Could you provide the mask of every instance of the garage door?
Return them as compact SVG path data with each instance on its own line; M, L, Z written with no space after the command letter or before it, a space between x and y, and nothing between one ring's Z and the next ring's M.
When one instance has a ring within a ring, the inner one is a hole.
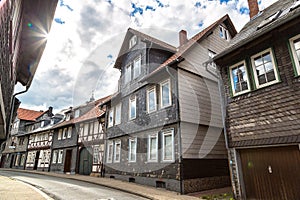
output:
M243 178L245 186L245 192L247 199L266 199L274 200L272 199L285 200L300 200L300 152L299 147L295 145L295 146L280 147L268 148L261 148L242 150L239 151L241 160Z

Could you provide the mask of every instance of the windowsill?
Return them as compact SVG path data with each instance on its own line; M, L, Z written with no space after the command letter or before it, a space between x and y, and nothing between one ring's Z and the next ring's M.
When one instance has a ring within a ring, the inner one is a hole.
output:
M163 107L160 107L160 109L165 109L170 107L174 104L169 104L171 105L167 105Z
M276 80L268 83L266 83L262 85L256 85L256 88L259 89L264 88L269 86L274 85L278 83L282 83L280 82L282 81Z
M237 97L251 92L252 91L250 90L248 90L234 94L230 95L233 97ZM256 90L252 90L253 92L254 91Z
M165 163L172 163L176 161L174 160L163 160L160 162Z

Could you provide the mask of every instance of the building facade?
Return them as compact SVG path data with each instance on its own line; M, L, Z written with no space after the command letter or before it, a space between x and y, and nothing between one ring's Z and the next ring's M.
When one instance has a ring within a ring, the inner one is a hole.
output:
M258 12L258 4L256 0L249 0L251 19L236 36L229 47L213 59L219 68L223 84L224 107L227 111L225 119L226 125L226 133L228 140L229 159L231 164L232 184L236 199L300 199L299 189L300 181L299 169L300 163L299 145L300 141L299 125L300 121L300 102L298 97L300 93L300 69L299 64L300 58L299 54L300 42L300 22L299 18L300 12L300 1L286 0L276 2L269 7L262 11Z
M182 193L186 193L230 185L226 150L224 141L222 121L219 112L220 105L216 78L208 73L202 65L210 57L224 49L236 32L228 16L225 16L193 37L188 41L185 30L180 32L180 46L175 48L158 40L129 28L114 67L121 71L119 90L107 104L108 108L107 115L106 166L105 171L106 176L132 182L170 189Z

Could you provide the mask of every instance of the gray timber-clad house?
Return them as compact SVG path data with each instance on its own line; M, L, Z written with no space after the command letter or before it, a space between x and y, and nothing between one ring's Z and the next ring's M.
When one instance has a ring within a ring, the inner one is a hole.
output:
M224 107L227 111L225 119L226 125L226 135L228 139L229 157L233 189L236 199L274 199L283 200L300 199L300 166L300 102L299 98L300 94L300 0L279 0L267 8L259 12L257 0L249 0L251 19L237 35L226 49L214 58L220 72L223 84Z
M180 46L175 48L163 42L129 28L114 67L121 71L119 90L107 104L107 117L105 175L109 177L164 188L182 193L187 193L231 185L230 184L227 154L223 132L218 85L215 76L206 71L202 64L224 49L235 35L236 31L228 15L226 15L188 40L185 31L179 33Z

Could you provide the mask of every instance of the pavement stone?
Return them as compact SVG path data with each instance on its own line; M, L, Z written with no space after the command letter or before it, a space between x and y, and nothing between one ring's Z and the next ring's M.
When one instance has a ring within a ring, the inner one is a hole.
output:
M8 177L0 176L0 200L43 200L48 199L46 200L51 200L51 198L47 196L47 195L40 191L36 188L30 185L14 179Z
M57 173L51 172L35 171L27 170L7 169L1 168L0 170L15 171L30 173L46 175L51 176L71 179L83 181L95 184L122 191L136 195L150 199L157 200L200 200L200 198L186 195L181 195L178 193L171 191L168 190L141 185L135 183L131 183L119 180L108 178L97 177L80 175L76 174L74 175Z

